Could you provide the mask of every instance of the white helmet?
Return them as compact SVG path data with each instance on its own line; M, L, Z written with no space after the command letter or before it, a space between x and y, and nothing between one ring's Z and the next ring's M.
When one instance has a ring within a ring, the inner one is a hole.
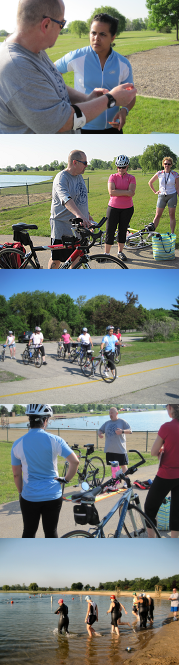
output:
M65 329L64 328L63 333L67 333L67 330Z
M120 168L120 167L124 167L129 165L129 158L125 155L119 155L116 159L115 164L116 166Z
M9 334L13 334L13 331L9 331L8 335Z
M84 327L82 330L83 332L87 332L87 328Z
M35 330L36 332L40 332L41 330L41 328L37 326L36 325Z
M53 415L53 411L50 405L46 404L45 405L39 404L29 404L27 406L25 414L29 416L38 416L39 419L43 417L50 417Z

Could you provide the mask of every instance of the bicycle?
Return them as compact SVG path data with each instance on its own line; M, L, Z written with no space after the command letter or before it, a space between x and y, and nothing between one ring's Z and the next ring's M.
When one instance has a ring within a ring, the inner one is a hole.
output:
M89 252L103 232L100 229L98 233L93 233L92 229L85 229L82 225L82 219L76 219L72 221L71 229L74 236L62 236L63 245L34 246L27 229L38 229L37 225L30 225L23 223L19 223L12 226L14 235L12 240L21 243L21 248L9 247L0 245L0 269L24 269L28 268L39 269L41 268L36 252L50 249L52 250L65 248L72 251L71 255L59 269L70 269L75 260L79 259L75 266L74 264L72 269L111 269L115 268L124 269L128 269L126 265L119 259L110 255L108 256L101 254L90 255ZM104 216L99 223L93 228L99 230L106 220ZM30 251L26 255L25 246L30 245ZM90 236L92 236L92 242L90 242Z
M157 538L161 537L157 528L142 510L138 494L134 493L129 476L133 474L139 466L145 463L145 460L139 451L135 450L131 450L128 452L134 452L138 454L141 460L128 469L125 473L117 472L115 480L112 478L104 483L84 493L80 492L72 493L71 497L72 503L78 503L82 508L82 519L87 521L80 521L80 525L88 523L88 508L94 504L97 496L103 493L103 491L115 485L118 480L125 480L127 484L127 488L114 506L102 520L97 522L97 511L96 511L94 523L95 527L91 528L91 532L78 529L65 534L61 538L105 538L104 527L113 516L118 509L119 511L119 520L116 528L114 534L108 534L108 537L118 538L122 537L135 538L148 538L147 528L153 529ZM79 520L81 519L81 514L79 508ZM113 462L114 466L116 466L116 462ZM78 517L75 522L78 523Z
M78 453L79 460L81 463L78 468L77 472L78 478L78 484L73 487L77 486L84 481L88 482L88 483L91 488L99 486L103 482L105 475L105 465L102 459L97 456L91 457L93 458L88 459L88 456L94 452L94 444L85 444L83 448L86 448L86 455L82 455L77 443L71 447L76 454ZM63 471L63 476L65 476L69 465L66 460ZM85 460L83 463L80 461Z
M114 360L115 365L116 364L120 364L119 363L121 359L121 353L120 346L115 344Z
M61 360L65 359L65 351L63 342L58 342L57 353L58 360L59 359L63 359Z
M1 361L4 362L5 358L5 354L6 344L2 345L3 348L1 354Z
M25 350L22 354L21 353L23 362L25 365L29 364L33 364L38 368L40 368L42 364L42 356L41 352L39 348L32 347L33 351L31 349L27 343Z
M136 249L136 250L147 249L147 247L151 247L152 249L152 237L154 236L159 237L160 235L159 233L155 233L155 228L153 223L150 223L142 229L138 231L136 231L133 229L129 228L128 231L133 231L126 238L125 249L133 250Z
M116 379L117 373L115 364L107 359L104 355L102 351L100 351L99 355L93 358L93 353L92 349L91 351L87 351L87 358L85 362L81 367L83 373L86 377L90 377L95 378L95 374L96 370L99 366L100 375L103 380L108 383L112 383Z
M70 362L71 364L77 361L78 364L82 367L83 365L86 361L87 357L87 353L86 349L81 346L79 349L78 344L71 350L70 355Z

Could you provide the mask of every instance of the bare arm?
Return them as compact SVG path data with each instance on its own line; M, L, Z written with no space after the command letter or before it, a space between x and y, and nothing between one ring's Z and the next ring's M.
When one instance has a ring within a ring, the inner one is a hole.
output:
M108 609L107 614L110 613L113 607L113 603L111 603L110 606L109 611Z
M99 438L103 438L103 432L102 434L101 430L99 430L98 433Z
M90 226L90 224L89 219L84 216L76 205L72 199L69 199L65 205L66 208L71 212L73 216L77 218L81 218L83 220L83 224L84 226L89 228Z
M97 117L107 109L108 99L105 93L103 95L95 99L87 101L78 102L78 105L82 112L85 114L87 123L93 119ZM136 93L136 89L132 85L131 89L128 89L131 84L126 83L119 86L114 87L110 92L115 99L118 106L120 104L125 105L131 102L134 98ZM74 110L73 108L71 114L68 120L65 124L57 133L63 133L69 131L73 128L73 120ZM77 103L77 95L74 97L73 89L71 89L73 92L70 93L74 98L73 103Z
M119 435L123 433L126 434L132 434L132 430L131 429L127 430L123 430L119 428L116 428L118 429L114 432Z
M154 456L158 456L159 451L163 444L163 439L158 435L157 434L156 440L155 440L151 450L151 455Z
M108 183L108 189L110 196L126 196L130 197L134 196L136 187L136 184L134 183L130 183L128 190L119 190L115 188L115 184L113 182L109 182L111 183Z
M116 128L118 128L119 132L122 129L125 124L127 116L127 114L126 107L129 111L134 107L136 101L136 97L135 96L131 103L129 103L125 105L126 109L122 107L115 115L112 122L110 122L108 123ZM117 125L117 123L118 119L119 121Z
M79 461L76 455L72 452L67 458L67 460L69 463L69 465L65 478L68 482L73 478L76 473L77 469L79 465Z
M175 185L178 196L179 196L179 178L178 176L175 180Z
M153 184L157 179L158 181L158 174L156 173L149 181L148 183L152 191L156 194L157 194L157 191L154 189Z
M15 484L19 493L21 493L23 485L22 474L22 465L12 465L12 468L14 479Z

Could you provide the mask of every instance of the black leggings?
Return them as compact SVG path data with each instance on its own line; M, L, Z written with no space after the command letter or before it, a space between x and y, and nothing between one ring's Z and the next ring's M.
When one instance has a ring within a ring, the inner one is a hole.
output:
M179 479L166 479L156 476L151 486L147 495L144 508L145 512L156 526L156 516L159 509L164 499L171 490L170 522L170 530L177 531L179 530Z
M127 229L130 223L131 218L134 212L134 207L126 208L115 208L108 205L106 216L107 216L106 229L106 238L105 243L112 245L114 241L115 232L118 225L118 243L125 243L126 239L126 235Z
M55 500L50 501L46 501L34 502L28 501L21 497L20 500L20 505L23 519L24 527L22 538L35 538L36 533L39 525L40 517L42 517L42 521L45 537L46 538L58 538L57 530L57 526L60 512L62 504L62 497Z

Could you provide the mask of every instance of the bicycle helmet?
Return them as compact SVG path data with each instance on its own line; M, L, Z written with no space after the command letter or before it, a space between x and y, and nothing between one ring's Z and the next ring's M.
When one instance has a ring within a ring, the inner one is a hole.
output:
M87 328L84 327L82 330L82 332L87 332Z
M37 326L36 325L35 330L36 332L40 332L41 330L41 328Z
M25 414L29 416L37 416L39 420L40 419L46 417L48 418L52 416L53 415L53 411L50 405L46 404L45 405L39 404L29 404L27 406Z
M67 330L65 328L63 331L63 334L67 333Z
M8 334L13 334L13 331L9 331Z
M107 332L112 329L114 330L114 326L110 325L106 327L106 330Z
M116 158L115 165L120 168L123 167L130 165L129 164L129 158L125 155L120 155Z

